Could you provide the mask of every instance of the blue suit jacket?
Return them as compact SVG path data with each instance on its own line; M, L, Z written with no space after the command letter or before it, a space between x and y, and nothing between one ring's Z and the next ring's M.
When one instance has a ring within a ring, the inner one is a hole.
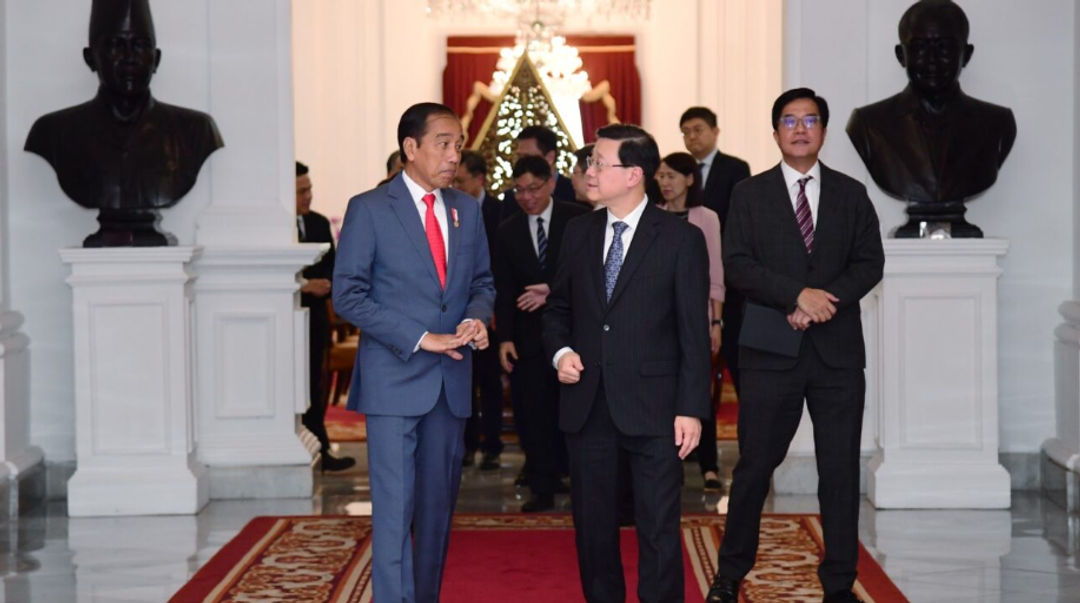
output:
M362 330L347 408L374 415L420 416L432 410L443 387L452 413L463 418L471 413L471 350L462 347L463 361L414 349L424 332L453 333L465 317L484 321L492 315L495 292L483 219L475 199L451 188L440 189L447 213L449 246L446 289L440 286L423 225L401 174L382 186L350 199L341 233L333 282L334 311Z

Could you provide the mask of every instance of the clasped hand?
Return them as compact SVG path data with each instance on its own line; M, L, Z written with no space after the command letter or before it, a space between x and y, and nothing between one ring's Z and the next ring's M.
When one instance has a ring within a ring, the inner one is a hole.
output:
M532 312L540 308L546 304L546 300L550 292L550 288L548 284L544 283L536 283L538 284L527 285L524 292L517 298L516 304L519 309L526 312Z
M483 321L472 319L459 324L454 334L442 334L428 333L421 339L420 348L428 352L445 354L457 361L464 357L457 349L472 342L476 348L482 350L487 348L489 344L488 333L486 326Z
M797 300L797 307L795 311L787 316L788 323L793 329L805 330L813 323L822 323L826 322L835 316L837 310L835 304L840 300L830 293L822 289L804 288L800 293Z

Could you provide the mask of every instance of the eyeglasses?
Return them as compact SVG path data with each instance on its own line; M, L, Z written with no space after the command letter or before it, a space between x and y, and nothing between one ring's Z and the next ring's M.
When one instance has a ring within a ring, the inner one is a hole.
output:
M794 130L801 121L806 130L811 130L817 127L821 121L819 115L807 115L800 118L788 115L780 118L779 120L779 124L788 130Z
M625 164L606 164L601 160L595 159L591 156L587 158L587 164L589 168L592 168L599 172L609 167L629 168L636 167L636 166Z
M542 190L549 179L545 179L539 183L529 187L516 187L513 189L516 197L527 195L531 196L537 194Z

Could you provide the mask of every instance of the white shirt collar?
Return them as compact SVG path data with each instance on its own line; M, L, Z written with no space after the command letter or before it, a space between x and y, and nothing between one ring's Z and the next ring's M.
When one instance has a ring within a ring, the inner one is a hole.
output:
M808 175L813 178L810 182L815 182L820 186L820 162L817 160L806 174L800 173L782 160L780 164L786 186L789 190L796 185L798 181Z
M419 205L423 205L422 197L429 192L435 194L436 205L440 205L443 201L441 193L441 189L436 188L432 191L427 191L412 179L408 175L403 169L401 173L404 182L415 204Z
M538 215L528 215L530 226L535 230L536 218L543 218L545 226L545 231L550 230L551 218L555 201L551 198L546 209Z
M642 200L630 213L620 220L611 213L610 209L606 209L607 215L607 228L611 229L612 224L619 221L626 223L630 231L635 231L640 220L645 208L648 203L648 198L646 194Z
M700 164L704 164L710 168L716 157L718 153L718 149L713 149L707 156L698 162Z

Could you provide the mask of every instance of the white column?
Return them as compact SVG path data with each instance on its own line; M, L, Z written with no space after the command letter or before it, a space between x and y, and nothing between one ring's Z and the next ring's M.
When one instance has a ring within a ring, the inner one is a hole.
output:
M61 259L72 267L67 281L73 291L75 374L76 471L68 483L68 507L70 516L165 514L195 514L208 500L208 485L194 452L191 260L198 255L198 248L188 247L61 249Z
M195 239L205 249L194 265L199 278L195 286L199 457L209 468L211 498L306 497L312 495L312 457L299 440L297 414L306 410L308 399L307 312L299 307L297 273L320 257L322 246L296 244L290 1L286 0L233 0L207 3L210 112L221 125L226 146L215 160L210 203L197 218Z
M1059 312L1065 320L1055 331L1054 353L1055 357L1055 414L1056 424L1055 435L1043 442L1042 489L1053 500L1070 511L1080 511L1080 301L1069 301L1060 305Z
M1010 504L1010 476L998 461L997 281L1002 272L997 260L1008 250L1008 241L1002 239L900 240L885 241L886 262L882 301L882 404L879 451L871 461L867 496L878 508L1008 508Z

